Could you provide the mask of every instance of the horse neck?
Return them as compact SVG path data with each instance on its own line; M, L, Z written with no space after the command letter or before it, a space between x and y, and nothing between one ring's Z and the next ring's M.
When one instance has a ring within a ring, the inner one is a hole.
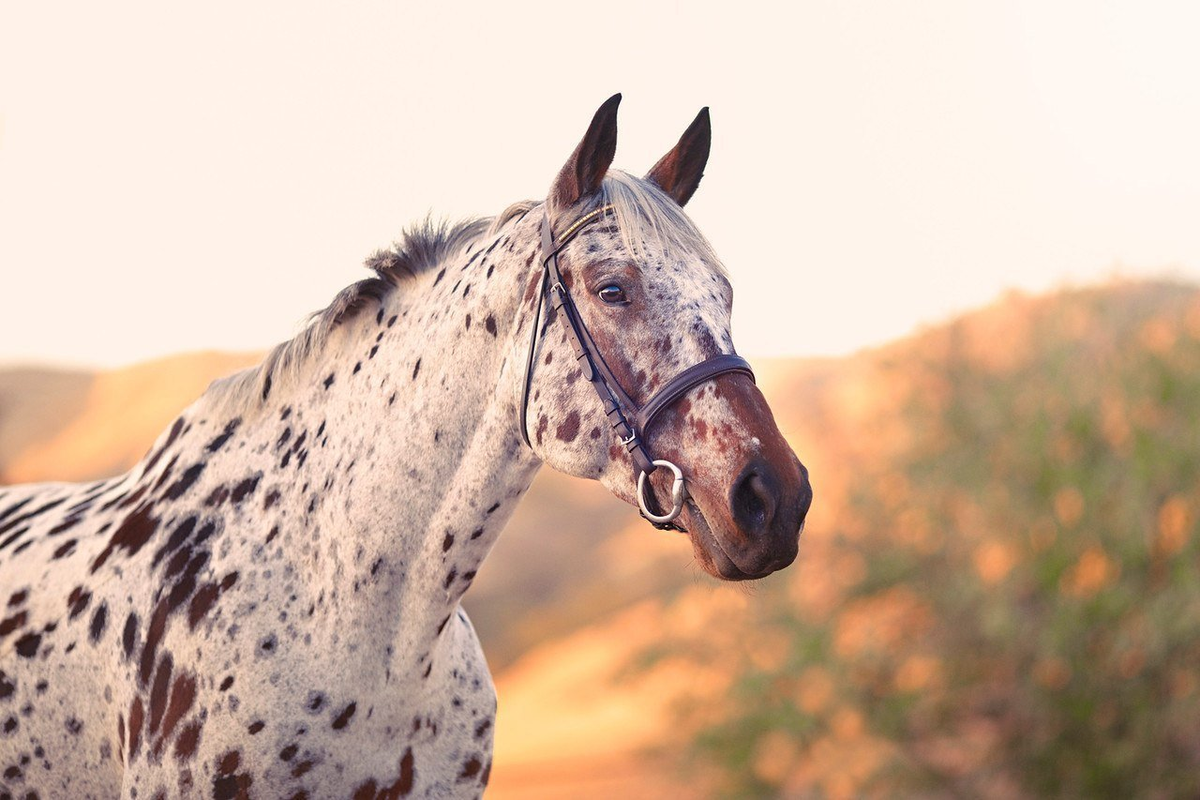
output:
M384 297L379 313L368 310L341 328L304 376L292 384L292 397L273 401L293 408L293 440L306 428L313 488L332 482L311 522L334 557L320 560L323 578L337 588L348 566L385 575L399 653L415 652L425 637L439 634L541 464L522 443L515 422L518 383L523 374L515 338L530 267L539 246L534 225L525 224L482 239L467 251L450 254L443 263ZM372 606L362 612L378 617L380 608Z

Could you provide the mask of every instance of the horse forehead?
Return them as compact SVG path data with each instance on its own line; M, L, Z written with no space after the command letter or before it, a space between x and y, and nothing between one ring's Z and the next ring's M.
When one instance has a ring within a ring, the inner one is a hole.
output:
M730 291L728 283L718 271L697 257L683 254L664 258L658 263L643 269L643 279L651 299L662 306L672 326L682 331L696 328L697 323L714 333L728 329L730 320Z
M654 301L711 312L718 318L722 317L729 303L729 285L719 269L708 263L700 254L685 252L667 252L651 243L644 243L645 251L636 257L628 253L615 226L598 229L586 239L588 261L592 263L603 261L626 261L634 264L646 290Z

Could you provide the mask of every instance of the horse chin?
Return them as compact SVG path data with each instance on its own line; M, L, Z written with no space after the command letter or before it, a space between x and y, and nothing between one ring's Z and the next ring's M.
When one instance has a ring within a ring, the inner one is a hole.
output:
M755 580L765 577L775 571L774 567L760 574L750 574L740 569L726 553L719 540L701 509L692 498L688 498L684 507L685 526L692 543L695 557L704 571L721 580L732 582Z

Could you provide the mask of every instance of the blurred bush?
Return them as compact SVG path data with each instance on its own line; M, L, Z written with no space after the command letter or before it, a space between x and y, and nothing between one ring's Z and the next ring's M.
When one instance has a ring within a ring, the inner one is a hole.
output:
M1200 292L1166 283L1121 285L1034 300L1018 297L879 353L853 390L826 387L811 414L822 421L844 413L847 398L859 397L859 417L847 442L824 442L825 459L843 460L827 493L815 469L816 505L795 575L765 584L751 614L719 624L742 626L739 650L708 646L715 627L669 636L658 655L688 658L699 668L723 660L732 677L721 701L688 708L693 762L715 767L729 796L943 796L1194 797L1200 795L1200 316Z

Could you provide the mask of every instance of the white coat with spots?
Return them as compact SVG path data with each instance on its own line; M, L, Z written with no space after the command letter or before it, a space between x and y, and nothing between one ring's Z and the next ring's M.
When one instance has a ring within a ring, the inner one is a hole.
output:
M615 211L577 237L562 254L563 273L606 360L632 396L644 402L665 380L699 360L731 351L729 284L710 250L680 209L698 185L709 148L707 110L644 180L609 171L616 139L616 97L604 105L542 204L520 203L496 219L452 227L424 225L369 262L378 275L349 288L296 339L277 348L262 366L216 383L165 431L140 464L124 476L87 485L43 484L0 489L0 798L59 797L477 797L490 775L496 697L483 654L459 600L541 464L599 481L632 503L635 475L556 321L544 320L527 420L534 447L522 444L517 414L540 274L539 224L549 213L557 231L604 202ZM760 577L791 562L811 495L805 471L785 443L756 387L743 375L725 375L696 389L659 419L647 442L687 472L691 497L682 516L701 566L728 580Z

